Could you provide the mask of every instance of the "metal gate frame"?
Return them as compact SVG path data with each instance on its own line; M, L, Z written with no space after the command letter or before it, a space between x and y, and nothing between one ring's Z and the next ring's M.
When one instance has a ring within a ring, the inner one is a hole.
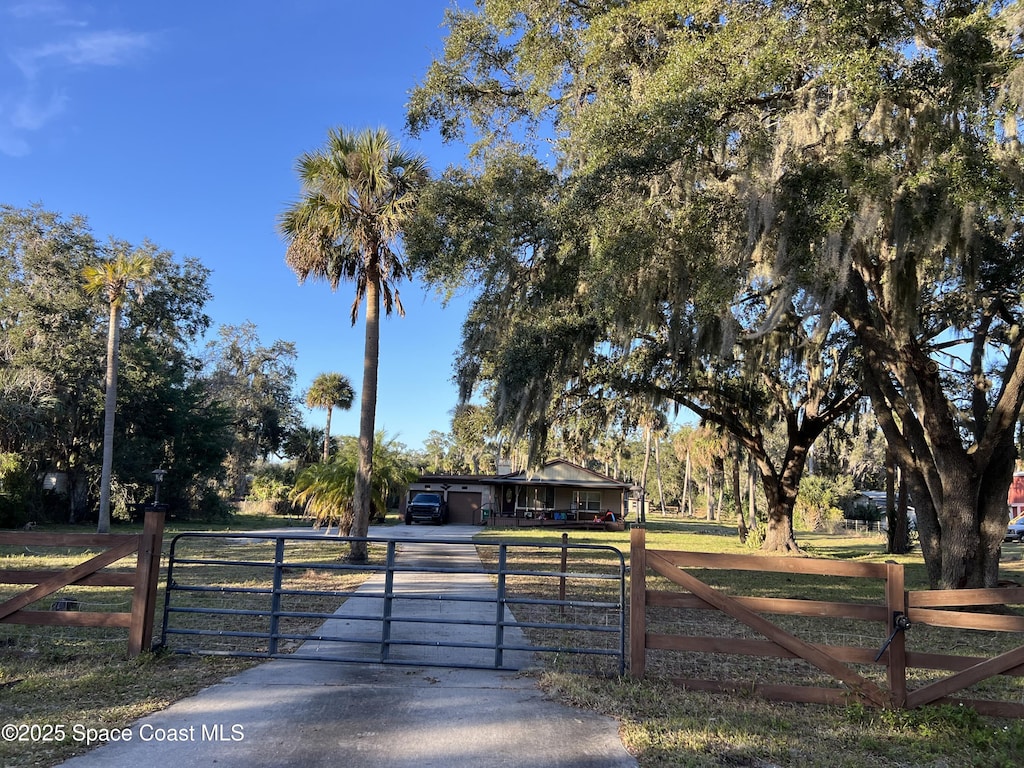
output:
M519 670L521 655L542 653L615 657L619 675L625 674L626 642L626 568L624 553L612 546L584 544L556 543L494 543L442 538L403 540L375 537L329 537L319 534L250 533L246 534L189 532L176 535L170 545L160 647L178 653L273 659L287 659L484 669ZM340 547L338 562L315 564L315 568L327 571L356 571L383 575L383 587L348 591L289 590L283 576L291 569L309 568L312 564L287 558L287 543L295 540L324 542L324 546ZM338 613L299 613L282 609L282 598L299 594L335 597L340 603L356 599L379 605L379 610L346 614L348 620L380 622L379 634L372 639L326 633L322 630ZM492 584L488 595L409 594L396 591L396 576L401 580L408 574L485 575ZM213 584L183 584L175 578L179 567L220 565L249 567L270 572L269 587L224 587ZM274 542L273 560L188 558L187 544L195 539ZM494 627L489 642L477 642L395 639L394 627L409 623ZM394 611L400 601L459 602L493 606L487 619L410 618ZM476 563L464 566L404 564L400 553L403 545L433 545L465 547ZM268 620L266 632L214 630L176 627L172 619L179 614L250 617ZM193 608L179 604L186 593L229 593L253 596L266 602L259 609ZM595 580L616 581L616 601L577 600L566 594L567 582ZM516 639L517 630L558 630L594 640L584 644L535 645ZM509 590L510 581L519 576L557 580L558 597L522 595ZM215 635L220 641L231 636L266 639L264 652L201 648L202 636ZM515 554L524 549L558 551L560 565L554 569L536 570L514 566ZM355 564L345 562L342 550L355 540L386 548L383 563ZM358 653L329 654L283 651L283 640L296 642L357 643ZM454 660L396 658L392 650L399 646L463 649ZM568 570L573 551L602 553L611 563L604 573ZM319 632L299 635L280 631L282 618L322 619ZM558 621L517 621L513 611L531 606L558 612ZM613 614L614 623L580 623L562 618L568 610ZM480 548L494 548L494 566L483 565L477 554ZM469 660L469 650L494 652L487 662ZM192 646L172 647L172 638L192 638Z

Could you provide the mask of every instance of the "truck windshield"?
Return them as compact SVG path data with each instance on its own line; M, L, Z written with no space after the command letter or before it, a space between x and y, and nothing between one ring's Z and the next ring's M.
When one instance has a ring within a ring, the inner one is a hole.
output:
M441 500L439 495L435 494L417 494L412 501L413 504L439 504Z

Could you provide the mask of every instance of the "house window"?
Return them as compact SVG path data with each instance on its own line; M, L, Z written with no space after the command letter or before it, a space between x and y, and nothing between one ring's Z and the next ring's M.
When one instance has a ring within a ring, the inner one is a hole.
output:
M576 508L583 511L601 511L602 495L601 491L576 491L575 496Z
M525 486L519 488L517 496L517 508L525 510L541 510L552 509L554 506L554 487L545 487Z

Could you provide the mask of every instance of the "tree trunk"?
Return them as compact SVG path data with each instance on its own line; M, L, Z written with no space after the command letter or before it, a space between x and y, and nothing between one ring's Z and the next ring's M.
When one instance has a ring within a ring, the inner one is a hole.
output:
M682 516L692 516L692 507L690 499L691 462L689 447L687 448L685 466L682 506L681 512Z
M1016 462L1017 451L1012 429L1006 432L1003 443L996 451L981 477L978 498L978 513L980 517L981 545L977 567L984 587L997 587L999 582L999 571L1002 546L1008 523L1008 497Z
M736 506L737 518L737 528L739 537L741 542L745 542L748 534L744 513L741 485L741 472L740 468L741 454L739 448L737 448L732 460L732 490Z
M713 470L709 468L707 472L705 491L705 519L710 522L714 520L714 479Z
M894 553L904 554L909 552L911 548L910 541L910 532L908 515L909 499L907 484L903 481L902 472L898 472L898 477L899 483L897 496L896 511L897 532L896 541L899 551Z
M1007 520L1007 497L1012 474L1014 453L1011 444L997 457L993 457L984 474L973 473L966 466L959 472L947 470L942 474L943 504L939 516L941 535L941 568L939 588L946 589L994 588L998 585L999 557Z
M765 539L762 549L768 552L788 552L801 553L800 548L795 539L793 524L793 511L795 503L795 494L791 496L780 488L780 493L776 494L769 493L769 506Z
M356 474L353 496L353 520L351 535L355 537L365 537L368 531L372 499L372 469L379 356L379 334L380 330L379 313L379 286L376 280L368 278L366 290L366 308L363 381L361 395L358 469ZM352 541L349 558L353 562L365 562L367 558L367 545L365 541Z
M807 447L803 445L791 445L784 459L781 475L765 474L762 470L762 483L768 502L768 515L766 535L762 550L770 552L785 552L802 553L796 541L793 525L793 514L807 454Z
M327 463L329 461L330 453L330 437L333 407L328 404L323 449L323 463Z
M868 283L864 274L851 269L848 288L838 308L861 342L864 364L863 382L886 440L901 467L915 506L918 532L930 584L934 588L954 589L997 586L1000 550L1006 524L1006 499L1016 455L1013 437L1024 401L1024 338L1019 333L1011 339L1006 366L1001 375L1002 389L995 392L976 384L973 394L974 427L967 444L959 415L944 391L943 371L920 340L901 325L882 322L886 315L871 304L881 295L878 285ZM990 325L984 320L975 328L971 368L980 381L988 349Z
M100 493L100 505L97 529L97 533L109 533L111 520L110 505L114 428L116 403L118 357L121 308L119 302L113 301L110 305L107 351L107 362L105 386L104 432L103 436Z
M654 437L654 447L657 483L658 483L659 501L662 517L667 515L663 490L662 475L660 457L660 439L656 434Z
M930 586L936 589L989 588L997 586L1000 550L1006 524L1006 502L1015 456L1012 430L1006 430L1000 443L978 472L975 453L966 451L958 439L925 440L923 425L907 413L898 422L878 383L884 381L876 370L873 375L866 378L872 385L869 391L882 430L897 459L915 508L918 534Z
M887 530L887 552L891 554L906 554L909 550L909 528L907 516L907 486L897 465L891 451L886 450L886 508ZM898 490L897 489L897 477L899 477Z
M67 485L69 516L69 522L75 524L88 519L88 511L89 483L86 475L79 466L69 466L67 472Z
M756 529L758 521L757 518L756 493L756 480L753 472L748 472L748 489L749 511L749 529Z

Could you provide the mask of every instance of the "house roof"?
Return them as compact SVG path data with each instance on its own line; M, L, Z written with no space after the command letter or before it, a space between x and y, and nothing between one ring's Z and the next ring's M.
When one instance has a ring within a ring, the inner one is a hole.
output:
M598 488L629 488L631 484L620 481L563 459L556 459L547 462L536 470L522 470L497 477L497 481L508 484L552 485L567 486L584 486Z
M631 488L631 483L623 482L563 459L557 459L546 462L540 468L498 475L421 475L420 482L462 484L471 483L493 485L535 485L565 487L583 487L597 489L618 489L625 490Z

